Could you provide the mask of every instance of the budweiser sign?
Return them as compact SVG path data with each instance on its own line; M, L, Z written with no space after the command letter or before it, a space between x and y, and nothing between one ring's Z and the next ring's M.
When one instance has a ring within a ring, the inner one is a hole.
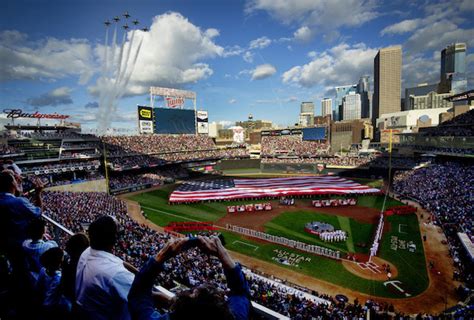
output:
M168 107L173 108L184 105L185 101L185 99L181 97L169 97L165 98Z
M43 114L36 111L35 113L28 113L24 112L20 109L4 109L3 112L7 114L7 118L11 118L13 119L20 118L24 118L45 119L66 119L70 117L69 115L63 115L55 113L53 114Z

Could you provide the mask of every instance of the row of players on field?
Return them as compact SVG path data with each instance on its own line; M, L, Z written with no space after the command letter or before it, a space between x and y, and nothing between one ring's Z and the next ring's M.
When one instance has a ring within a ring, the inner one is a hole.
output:
M258 203L256 204L250 204L231 206L227 206L227 212L230 213L244 212L263 211L269 211L273 209L271 203ZM317 207L330 207L356 205L358 201L354 198L350 198L346 199L334 199L312 200L312 206ZM286 198L280 200L280 204L287 205L295 205L295 198Z
M227 212L230 213L243 212L264 211L268 211L272 210L272 206L271 203L258 203L256 204L251 204L232 206L228 206L227 208Z

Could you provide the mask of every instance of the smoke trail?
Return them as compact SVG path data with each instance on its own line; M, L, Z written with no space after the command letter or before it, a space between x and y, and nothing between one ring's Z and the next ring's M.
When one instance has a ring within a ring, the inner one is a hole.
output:
M131 64L131 69L126 78L121 89L118 94L115 98L118 99L120 99L123 95L125 91L125 88L128 84L133 73L138 57L140 51L145 37L146 35L146 33L144 33L141 39L135 54L132 65Z
M119 53L118 62L118 70L115 76L115 79L112 91L113 96L116 96L117 89L120 85L119 81L120 81L121 76L122 72L122 62L124 47L126 35L126 32L125 32L122 37L122 41Z
M116 58L117 50L117 21L114 27L114 31L112 39L112 44L111 59L110 64L107 65L107 69L102 80L102 84L101 89L104 94L103 103L99 108L97 116L98 124L98 131L100 135L106 132L109 123L108 118L111 114L113 109L113 95L114 97L113 87L111 87L111 79L113 79L114 74L114 70L116 70L116 64L117 56Z
M99 88L102 81L104 83L103 79L106 73L106 71L108 67L108 41L109 29L107 25L106 30L105 37L104 54L104 58L102 64L102 75L100 79L99 80ZM103 108L105 97L105 92L104 90L100 90L99 99L99 108L98 113L101 107L102 108Z
M121 74L119 79L119 83L122 83L123 79L126 74L128 69L129 63L128 63L132 47L133 47L134 42L135 30L136 32L135 28L132 32L132 34L131 38L129 42L128 50L127 50L124 61L125 63L125 67L123 71L123 74Z

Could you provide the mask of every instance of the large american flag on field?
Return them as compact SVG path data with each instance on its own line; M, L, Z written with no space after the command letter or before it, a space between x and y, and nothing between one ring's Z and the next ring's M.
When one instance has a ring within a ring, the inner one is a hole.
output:
M343 178L336 176L304 176L300 177L251 179L219 179L192 181L182 183L170 194L169 201L173 203L186 202L193 202L209 200L227 200L247 198L277 197L290 196L314 195L331 194L337 195L344 194L378 193L381 190Z

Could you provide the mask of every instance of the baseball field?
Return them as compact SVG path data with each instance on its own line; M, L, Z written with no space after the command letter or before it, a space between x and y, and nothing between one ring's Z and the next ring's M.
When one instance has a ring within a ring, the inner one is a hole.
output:
M215 202L190 204L168 205L168 197L177 185L167 185L153 191L128 196L129 199L139 203L147 218L156 225L164 227L172 222L199 221L213 222L224 236L227 248L232 251L285 268L294 272L358 292L378 297L402 299L411 298L420 294L428 288L429 280L418 219L416 214L387 216L378 257L373 261L379 266L378 273L363 265L346 259L342 262L238 234L225 230L225 225L230 224L252 229L283 237L340 251L343 256L355 254L358 261L365 261L368 256L368 250L371 245L384 197L380 195L372 196L367 195L357 196L357 206L316 208L312 207L310 199L296 199L295 206L281 206L277 200L272 201L273 211L254 212L237 214L227 214L226 206L257 202L253 201ZM331 224L334 228L346 231L348 235L347 242L325 242L304 230L305 225L312 220ZM385 203L386 208L401 205L397 200L389 198ZM380 187L380 181L360 180L358 182ZM381 268L390 264L391 280L387 276L387 272Z

